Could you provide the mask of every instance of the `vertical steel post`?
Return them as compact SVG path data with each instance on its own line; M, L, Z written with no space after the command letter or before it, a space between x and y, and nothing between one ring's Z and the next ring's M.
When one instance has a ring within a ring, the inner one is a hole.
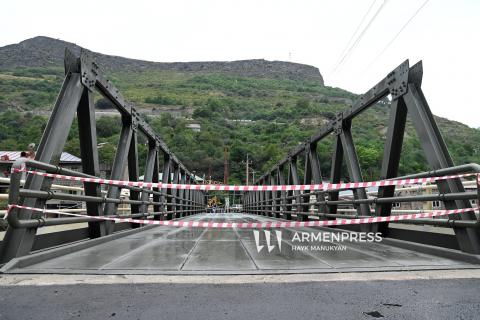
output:
M289 184L298 185L300 184L300 182L297 170L297 157L292 157L289 163ZM307 217L301 214L302 210L302 202L301 198L300 191L293 191L293 195L295 196L295 211L297 215L297 220L300 221L305 221Z
M164 161L162 177L162 183L165 184L170 182L171 169L172 165L172 161L170 156L168 153L164 153ZM166 208L167 212L165 216L165 220L171 220L173 216L170 203L171 203L171 199L167 196L162 196L162 203L166 203L161 207ZM168 195L171 194L171 189L163 188L162 189L162 193L164 193Z
M123 180L123 176L125 172L130 145L132 138L133 129L132 126L131 119L124 114L122 117L122 128L120 136L118 143L115 157L114 162L111 173L111 180ZM121 188L117 186L110 185L108 188L107 197L119 199L120 197ZM118 204L114 203L106 203L104 207L104 215L113 215L117 213ZM113 233L114 229L114 223L107 223L107 234Z
M340 137L338 131L336 136L335 141L332 160L330 178L330 183L339 183L341 179L343 160L343 149ZM328 193L328 201L337 201L339 198L339 191L335 190ZM329 214L337 214L337 204L328 204L327 206Z
M178 203L179 211L180 211L178 215L179 217L183 217L184 215L184 211L183 213L184 207L184 199L185 191L184 189L180 189L178 192L179 199ZM186 180L185 179L185 172L182 170L181 169L179 173L180 175L179 183L181 184L185 184Z
M268 208L267 206L268 200L266 192L262 191L261 188L264 184L265 186L265 181L264 179L260 179L258 183L258 188L259 186L260 191L258 191L259 199L259 208L261 215L268 216Z
M172 195L174 196L172 199L172 208L174 212L174 215L172 215L176 218L179 218L178 207L178 201L176 197L178 197L178 190L176 189L172 189ZM177 184L179 183L180 171L180 167L175 162L174 166L174 170L173 168L174 173L173 182L171 183Z
M272 191L266 191L269 197L269 203L268 201L269 211L269 216L274 217L275 217L275 193ZM272 172L264 179L266 179L267 185L275 185L275 177L274 177Z
M384 150L383 159L381 170L381 175L380 179L387 179L397 177L404 135L407 113L407 109L402 97L398 99L393 101L391 106L390 117ZM391 203L375 204L375 216L390 216L392 205ZM377 198L390 197L394 196L395 190L395 186L387 186L378 188ZM383 236L388 235L388 223L381 223L372 225L371 232L381 232Z
M193 203L194 197L194 190L188 190L188 199L192 201L189 201L190 208L188 209L192 210L194 209L195 203ZM194 173L190 179L190 183L195 184L196 182L196 178ZM189 215L191 215L195 212L190 211L188 214Z
M280 218L280 213L279 215L280 207L280 199L278 199L280 196L280 192L276 191L272 191L270 192L272 201L271 200L271 205L273 212L273 216L276 218ZM270 185L278 185L278 177L277 172L273 171L270 175Z
M294 202L293 198L294 192L290 190L286 192L286 209L289 216L288 220L292 220L293 203ZM287 178L287 185L291 185L293 184L291 170L292 172L291 165L292 159L290 158L289 157L287 171L288 169Z
M148 145L148 151L147 156L144 173L144 177L143 181L147 183L152 182L154 170L155 170L155 165L157 157L157 145L155 140L149 140ZM143 191L141 197L141 201L150 201L150 193ZM142 203L140 212L145 214L148 213L149 206Z
M139 181L139 174L138 151L138 136L136 123L132 121L132 132L130 146L129 148L127 161L128 163L128 173L130 181ZM129 198L132 200L140 200L140 192L136 190L129 190ZM136 204L130 204L131 214L136 214L141 212L140 209L140 205ZM132 228L136 228L142 226L139 224L132 223Z
M254 191L254 209L256 213L256 214L263 215L263 212L260 211L261 209L259 205L260 199L260 194L257 188L257 191ZM258 187L259 183L255 184L255 182L252 182L251 185L257 185Z
M153 201L156 203L162 203L160 204L155 204L153 207L153 211L158 214L156 214L154 217L155 220L163 220L163 216L157 213L164 212L163 208L164 204L162 197L158 194L158 193L153 195ZM159 175L159 150L157 147L157 149L153 171L152 182L154 183L158 183L160 182ZM153 188L153 191L158 192L162 190L158 188Z
M311 169L311 183L316 184L321 184L323 181L320 162L317 151L317 143L311 143L308 150L308 157ZM316 197L317 201L325 201L325 194L322 192L317 192ZM327 209L326 205L322 204L317 208L319 212L323 213L327 213Z
M184 197L185 201L184 202L184 210L188 210L184 213L184 216L186 216L190 215L190 205L191 205L189 200L190 198L190 191L191 190L187 189L185 190L184 191ZM193 182L190 175L186 173L185 174L185 183L188 184L193 184Z
M283 211L282 216L285 219L289 220L291 219L291 215L287 211L287 198L286 200L287 192L285 191L280 191L281 203L281 211ZM283 165L282 165L277 168L278 183L281 185L285 185L286 182L285 179L284 171L285 169Z
M351 133L351 122L348 120L343 121L342 132L340 136L349 173L350 179L354 182L362 182L363 179L359 162L358 158L353 141ZM368 204L361 204L357 206L357 211L359 215L363 215L365 216L370 215L370 208ZM364 188L353 189L355 199L367 199L367 195ZM360 229L365 232L370 230L370 225L360 225Z
M305 151L305 156L304 179L303 184L311 184L312 180L312 171L310 159L310 150L308 146L307 145L307 149ZM301 212L303 213L308 214L310 209L310 204L309 206L311 195L309 194L302 196L302 202L307 205L301 207ZM303 220L307 221L309 219L308 215L302 215Z
M79 132L80 154L82 162L82 171L87 174L99 177L100 173L99 159L97 145L97 137L95 115L95 109L93 99L93 93L85 88L82 95L77 111L78 128ZM88 222L89 234L89 238L95 238L103 236L107 233L105 221ZM84 183L84 193L88 196L101 197L101 185L94 183ZM102 216L102 203L86 202L87 215L94 216Z

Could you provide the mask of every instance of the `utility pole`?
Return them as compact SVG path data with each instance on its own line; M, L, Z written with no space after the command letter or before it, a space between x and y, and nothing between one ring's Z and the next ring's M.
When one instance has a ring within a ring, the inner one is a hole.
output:
M249 183L249 156L247 152L246 167L246 184L248 187Z
M209 162L208 173L209 184L212 184L212 164L210 163Z
M229 173L229 150L228 146L224 146L224 185L228 185Z
M246 185L249 185L249 174L250 170L249 165L253 162L249 161L249 155L247 152L247 157L246 162L244 161L242 161L242 163L246 164Z

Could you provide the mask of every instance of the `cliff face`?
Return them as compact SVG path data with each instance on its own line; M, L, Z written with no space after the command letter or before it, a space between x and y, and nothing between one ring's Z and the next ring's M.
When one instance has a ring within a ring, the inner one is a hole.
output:
M280 79L318 81L323 85L323 78L318 69L312 66L296 63L258 59L234 61L206 62L181 62L167 63L138 60L98 53L93 53L97 60L106 71L131 71L154 70L167 70L187 72L224 73L246 77ZM73 43L47 37L40 36L0 48L0 70L22 67L36 67L63 66L63 60L65 48L69 48L73 52L78 53L81 47Z

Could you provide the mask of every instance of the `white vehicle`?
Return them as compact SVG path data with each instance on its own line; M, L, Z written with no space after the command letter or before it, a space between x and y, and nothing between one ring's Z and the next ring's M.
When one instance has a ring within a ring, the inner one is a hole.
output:
M240 204L235 204L231 206L230 209L231 212L242 212L243 210L243 206Z

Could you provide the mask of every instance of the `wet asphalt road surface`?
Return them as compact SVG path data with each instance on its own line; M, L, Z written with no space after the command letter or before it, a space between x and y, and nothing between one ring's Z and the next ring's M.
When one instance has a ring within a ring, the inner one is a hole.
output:
M228 284L116 284L104 285L100 284L31 286L23 285L0 287L0 319L39 319L186 319L386 319L479 319L480 309L480 279L448 279L444 280L369 281L358 281Z

